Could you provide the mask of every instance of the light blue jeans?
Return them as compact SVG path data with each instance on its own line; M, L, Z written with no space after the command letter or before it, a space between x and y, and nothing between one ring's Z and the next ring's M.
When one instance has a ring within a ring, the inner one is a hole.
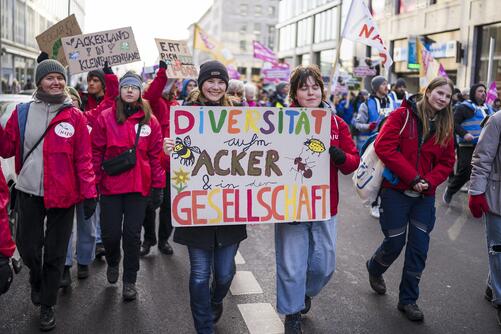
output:
M77 263L81 265L88 265L92 263L95 257L96 231L96 226L99 222L100 208L99 203L96 207L96 211L90 219L86 220L84 218L83 202L76 205L76 214L77 226L76 230L77 234L76 247L77 259ZM72 232L69 240L65 265L68 266L72 266L73 260L73 238L74 232Z
M489 260L489 268L488 285L492 288L493 294L493 298L492 302L497 305L501 305L501 216L489 213L485 215L486 234Z
M305 307L304 303L305 295L312 297L316 296L329 281L335 269L336 231L337 217L333 216L330 220L316 222L288 223L275 224L275 237L277 284L277 311L282 314L293 314L301 311Z

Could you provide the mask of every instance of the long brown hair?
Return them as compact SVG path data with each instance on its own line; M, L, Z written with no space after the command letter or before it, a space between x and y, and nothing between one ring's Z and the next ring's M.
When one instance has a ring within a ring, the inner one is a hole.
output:
M144 112L144 116L140 123L144 124L148 123L151 119L152 111L151 107L147 101L139 97L137 102L133 103L133 107L142 109ZM126 103L122 100L119 95L116 99L116 119L118 124L122 124L126 121L127 117L124 110L125 110Z
M432 108L428 100L426 94L441 86L448 85L451 89L451 95L454 90L454 85L450 79L442 77L435 77L428 85L421 99L417 103L417 107L418 115L421 120L423 127L423 138L425 138L429 135L430 129L430 118L432 115ZM451 107L452 97L448 105L445 109L435 113L436 122L435 143L445 147L453 134L453 129L454 125L452 109Z
M319 69L317 65L311 64L313 65L304 66L300 65L295 68L292 72L290 78L290 89L289 94L290 100L297 104L298 103L296 99L297 90L306 84L310 75L315 82L320 88L322 93L322 98L323 102L326 99L325 94L323 79Z

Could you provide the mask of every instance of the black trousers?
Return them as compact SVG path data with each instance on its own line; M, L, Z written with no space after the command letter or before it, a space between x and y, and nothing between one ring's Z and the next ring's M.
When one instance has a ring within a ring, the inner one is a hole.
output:
M471 164L473 152L475 147L458 146L457 151L457 170L455 174L449 181L448 188L448 192L452 195L458 192L461 188L470 178L472 168Z
M165 243L169 238L173 230L171 216L170 184L170 175L171 174L167 173L167 185L164 190L162 203L160 207L159 216L158 236L158 240L159 244ZM151 245L155 245L157 242L155 231L156 214L156 210L153 209L151 205L148 205L146 209L145 218L143 223L144 233L144 241L149 243Z
M69 239L72 231L75 206L65 208L45 209L43 198L18 191L17 196L18 223L16 240L19 252L23 261L30 270L30 283L35 290L40 290L41 305L54 306L57 302L57 297L60 281L63 273ZM44 232L44 218L47 217L46 227Z
M123 282L130 283L135 283L139 266L140 236L142 223L144 218L147 201L147 197L143 197L140 193L129 193L125 194L113 195L106 196L102 195L100 199L101 211L100 219L101 227L101 234L106 253L106 260L109 266L115 266L119 265L121 257L120 245L121 241L124 254L123 269Z

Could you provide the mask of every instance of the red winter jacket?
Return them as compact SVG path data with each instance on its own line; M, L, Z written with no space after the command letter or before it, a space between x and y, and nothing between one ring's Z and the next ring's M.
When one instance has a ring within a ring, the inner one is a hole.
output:
M59 112L50 123L51 128L45 137L43 143L43 168L44 204L45 208L68 208L85 199L96 197L95 177L91 163L92 155L89 134L86 120L81 111L74 107L68 107ZM7 123L4 131L0 126L0 155L6 159L15 155L16 174L20 172L22 167L21 160L21 150L20 129L18 121L18 113L16 108ZM58 134L62 130L67 132L63 135ZM63 129L58 125L65 125Z
M114 74L105 74L105 79L106 87L105 94L101 102L95 106L91 108L89 104L85 105L85 109L84 114L87 119L89 126L92 128L97 120L98 117L101 113L103 111L114 106L116 98L119 96L119 82L117 76ZM90 105L96 105L95 100L93 99Z
M15 245L12 239L9 225L9 221L7 213L7 207L9 202L10 196L9 191L2 171L0 167L0 255L9 258L12 256L15 250Z
M433 135L423 143L418 158L418 127L420 121L412 102L404 101L401 107L392 112L387 119L382 129L375 140L375 152L388 169L392 171L401 181L395 186L384 180L382 187L403 190L411 189L410 184L418 177L424 178L431 186L424 194L429 195L434 195L437 187L444 182L452 170L455 161L454 150L454 142L451 128L451 137L449 141L445 146L441 146L435 143L435 135ZM401 135L398 134L404 126L408 111L409 118Z
M162 134L164 138L170 137L169 131L170 115L170 107L179 105L176 100L170 101L163 98L162 94L168 79L166 75L166 69L162 68L159 68L158 72L148 88L143 94L144 99L148 100L152 109L153 113L159 122L162 130ZM166 155L162 150L161 157L161 163L163 168L168 172L170 171L170 156Z
M122 124L117 124L115 107L104 110L98 118L95 126L92 131L93 164L100 193L104 195L111 195L138 192L145 196L149 195L151 188L165 188L166 181L165 170L161 167L159 158L162 150L162 136L159 123L153 115L148 123L143 125L136 152L137 161L135 167L118 175L112 176L105 173L101 168L103 161L113 158L133 147L136 135L136 128L144 116L144 111L141 110L133 114Z
M335 146L340 148L346 155L346 161L341 165L337 166L330 159L330 198L331 216L337 215L337 208L339 200L338 177L338 170L345 174L350 174L356 170L361 160L353 140L348 126L343 119L333 114L331 115L331 127L330 146ZM330 108L326 103L322 103L324 108ZM292 108L296 107L294 102L289 106Z

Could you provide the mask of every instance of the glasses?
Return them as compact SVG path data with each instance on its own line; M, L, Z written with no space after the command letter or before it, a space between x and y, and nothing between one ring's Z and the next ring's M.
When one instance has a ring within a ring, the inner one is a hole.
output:
M121 88L125 90L129 90L129 89L133 91L139 91L139 87L131 85L125 85L121 87Z

